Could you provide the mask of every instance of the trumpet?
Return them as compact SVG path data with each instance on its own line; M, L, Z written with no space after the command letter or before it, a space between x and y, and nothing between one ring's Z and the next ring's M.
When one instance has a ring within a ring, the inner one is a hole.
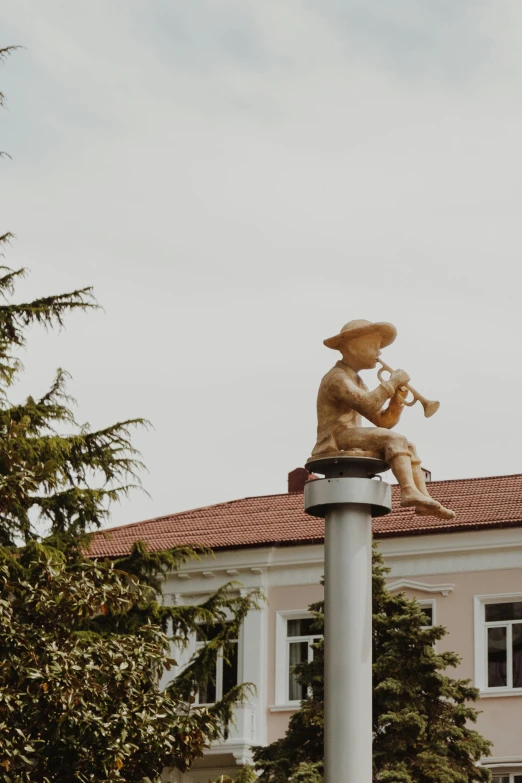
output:
M407 406L413 406L417 401L420 402L424 410L424 414L427 419L437 412L440 406L440 402L436 401L430 401L422 395L407 383L403 386L412 394L412 398L403 402ZM382 365L378 372L378 377L380 381L383 381L382 374L385 371L391 374L394 370L392 368L380 359L376 360Z

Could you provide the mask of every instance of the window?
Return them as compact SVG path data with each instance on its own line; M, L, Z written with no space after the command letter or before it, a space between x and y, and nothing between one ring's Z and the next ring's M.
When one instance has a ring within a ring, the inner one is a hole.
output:
M486 646L487 652L487 687L494 688L498 687L515 688L522 688L522 601L515 602L485 604L485 623L487 638Z
M313 660L314 651L312 646L314 642L321 638L321 634L317 634L312 628L315 618L307 611L285 611L277 613L276 630L276 705L285 705L289 707L297 704L306 696L304 687L297 682L295 667L300 663Z
M312 626L315 618L309 616L308 618L292 619L287 619L287 662L288 684L288 702L301 701L306 696L303 685L298 682L295 672L295 667L300 663L313 660L314 651L312 645L316 640L321 638L321 636L313 633Z
M303 686L298 683L295 673L295 666L303 662L313 660L314 651L312 645L323 636L311 628L315 619L308 610L286 610L276 612L275 689L275 703L270 707L270 711L295 710L305 695Z
M522 783L522 774L511 775L507 774L508 775L493 776L492 783Z
M238 684L239 678L238 674L239 670L238 641L235 640L228 655L228 662L224 660L220 654L217 659L215 670L205 685L200 688L196 698L196 703L201 704L211 704L222 699L234 686ZM216 638L219 632L219 627L215 626L201 626L196 635L196 650L203 648L206 642Z
M424 627L432 627L435 623L435 601L419 601L420 606L423 612L428 618L428 623Z
M475 600L475 650L476 684L483 691L483 695L509 693L522 695L522 594L512 594L511 595L477 596Z

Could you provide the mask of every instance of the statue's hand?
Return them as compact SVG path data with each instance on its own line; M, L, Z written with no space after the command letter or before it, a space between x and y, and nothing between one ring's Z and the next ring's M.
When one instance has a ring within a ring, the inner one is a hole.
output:
M392 402L403 406L404 402L407 397L409 393L407 387L402 386L397 388L395 393L392 398Z
M389 380L394 387L396 391L410 381L410 377L407 372L401 369L397 369L392 372Z

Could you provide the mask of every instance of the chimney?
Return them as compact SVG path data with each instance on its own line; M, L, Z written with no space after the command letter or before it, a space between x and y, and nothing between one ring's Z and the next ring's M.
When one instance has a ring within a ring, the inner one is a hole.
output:
M424 478L427 483L432 481L432 475L431 471L423 467L422 469L421 467L424 477Z
M307 481L317 478L314 474L309 473L309 471L301 467L299 467L288 473L288 493L304 493L304 487Z

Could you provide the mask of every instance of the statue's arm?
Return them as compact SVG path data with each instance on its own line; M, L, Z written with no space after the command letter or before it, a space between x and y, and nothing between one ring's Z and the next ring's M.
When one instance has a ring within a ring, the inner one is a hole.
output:
M336 379L332 384L330 392L333 395L347 407L353 409L376 426L385 426L376 422L380 420L379 414L383 406L390 396L386 388L382 384L375 389L370 391L361 388L348 379Z
M399 421L404 407L403 396L400 392L396 392L394 396L391 398L387 407L377 413L372 421L375 425L383 428L390 429L394 427Z
M353 409L376 426L391 429L399 422L402 412L404 395L401 391L393 390L389 383L381 384L372 391L362 389L348 379L336 379L331 390L335 397L348 407ZM389 404L383 409L384 404L389 400ZM390 392L394 393L390 400Z

